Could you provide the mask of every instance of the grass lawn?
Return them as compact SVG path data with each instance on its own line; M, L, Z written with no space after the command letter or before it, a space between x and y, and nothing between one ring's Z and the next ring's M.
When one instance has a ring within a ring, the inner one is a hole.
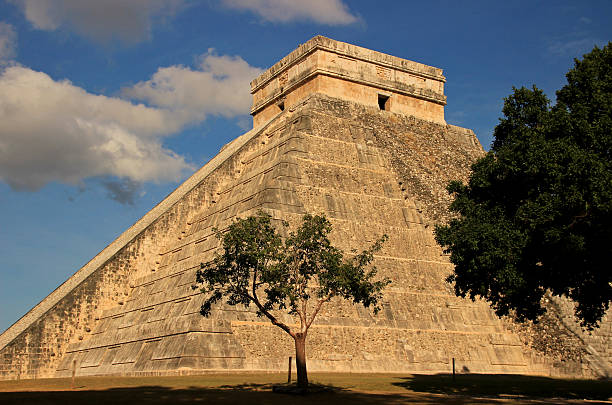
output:
M211 374L198 376L136 377L76 377L76 388L72 390L70 378L11 381L0 381L0 404L61 404L116 405L140 403L161 404L199 403L232 405L237 404L348 404L379 404L421 403L428 404L442 403L455 404L504 403L573 403L607 403L612 399L612 381L584 380L572 380L516 375L457 375L455 382L448 374L424 375L323 373L310 373L310 382L333 389L304 396L272 393L272 386L286 382L286 374L241 373L237 374Z

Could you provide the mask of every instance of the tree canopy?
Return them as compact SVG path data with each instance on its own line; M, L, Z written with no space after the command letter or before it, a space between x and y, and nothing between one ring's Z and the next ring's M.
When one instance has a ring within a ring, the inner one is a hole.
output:
M323 216L306 214L299 228L289 234L284 240L273 225L270 215L260 211L256 215L234 221L225 232L215 231L222 244L222 253L216 255L212 261L202 264L196 275L196 282L207 297L201 308L201 315L209 316L213 305L224 298L229 305L255 306L257 316L264 316L292 337L295 342L298 385L306 388L308 384L305 351L306 334L324 304L337 296L371 308L378 313L383 288L390 282L387 278L375 281L377 270L371 264L374 253L381 249L386 236L377 241L368 249L346 260L341 250L333 246L328 236L332 228L331 223ZM278 311L290 313L299 324L295 325L279 320ZM287 223L282 221L282 226L287 227Z
M447 189L455 198L449 209L458 215L446 225L436 227L436 239L445 249L456 269L449 279L459 296L481 297L488 301L499 316L512 314L519 320L536 320L545 311L541 301L547 291L558 296L566 296L576 303L575 315L585 327L596 327L612 301L612 273L610 263L612 248L612 42L602 49L596 48L580 60L575 60L575 66L567 74L567 85L557 92L556 104L552 106L543 92L537 88L513 88L513 93L505 99L502 118L494 131L494 141L490 151L473 165L469 183L451 182Z

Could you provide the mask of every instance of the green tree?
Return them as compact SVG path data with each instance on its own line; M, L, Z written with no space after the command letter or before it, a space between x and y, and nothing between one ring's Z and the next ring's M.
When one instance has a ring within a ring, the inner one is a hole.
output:
M612 249L612 42L602 49L596 48L581 60L575 60L575 66L566 75L568 83L557 94L557 103L552 107L543 92L535 87L515 89L505 100L502 118L494 131L494 141L490 152L474 164L468 185L451 181L447 190L455 196L449 209L459 215L447 225L436 227L436 239L449 255L456 269L447 281L454 282L455 293L460 296L481 297L488 301L499 316L511 313L519 320L536 320L543 312L542 299L547 290L554 295L568 297L576 303L575 315L586 328L596 327L612 301L612 274L610 262Z
M201 308L201 315L209 316L213 305L225 297L229 305L255 306L257 316L264 316L294 339L299 387L304 388L308 386L305 345L308 330L325 303L337 296L370 307L377 313L383 289L390 281L386 279L374 281L377 271L371 264L374 253L380 250L386 236L377 241L368 249L347 260L342 251L332 245L328 237L332 228L330 222L323 216L305 215L300 227L283 240L272 224L270 215L259 211L257 215L237 220L223 233L215 229L218 238L222 243L223 252L207 263L202 263L195 280L207 297ZM274 315L275 311L285 311L300 321L296 326L284 322ZM283 221L284 228L289 225Z

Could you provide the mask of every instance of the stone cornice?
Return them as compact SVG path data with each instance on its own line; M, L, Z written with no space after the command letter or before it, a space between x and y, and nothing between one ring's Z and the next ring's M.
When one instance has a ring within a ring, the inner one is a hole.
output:
M288 55L275 64L258 77L251 82L251 93L255 92L264 86L279 74L299 62L317 49L325 50L331 52L357 60L368 62L392 69L401 71L422 77L445 82L445 78L442 73L442 69L426 65L346 43L321 36L316 36L300 46Z
M406 95L438 104L442 105L446 105L446 96L434 92L430 90L424 89L411 85L401 85L397 82L386 84L380 81L375 82L359 78L355 78L348 76L319 67L310 71L298 80L293 81L283 89L257 102L251 109L251 115L255 114L282 97L312 78L319 74L342 79L348 81L373 87L388 91Z

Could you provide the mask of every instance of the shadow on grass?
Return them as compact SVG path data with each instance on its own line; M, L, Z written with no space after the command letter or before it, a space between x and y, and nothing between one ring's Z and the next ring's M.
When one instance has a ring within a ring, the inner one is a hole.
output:
M612 397L612 380L588 380L568 379L506 374L457 374L454 382L451 374L443 374L427 375L415 374L407 377L400 377L401 381L392 383L393 385L403 387L411 391L444 394L449 395L486 396L490 397L511 396L519 396L537 398L555 398L601 400L607 400Z
M0 405L59 404L63 405L74 404L100 405L147 404L205 404L242 405L246 404L261 405L298 405L315 404L319 405L334 404L375 404L396 405L408 403L433 404L491 404L499 401L481 398L475 399L462 396L447 396L434 393L420 393L382 394L357 392L334 387L328 390L302 395L277 394L272 392L272 384L243 384L213 388L191 387L184 389L174 389L157 386L146 386L126 388L114 388L103 390L45 391L0 392Z

